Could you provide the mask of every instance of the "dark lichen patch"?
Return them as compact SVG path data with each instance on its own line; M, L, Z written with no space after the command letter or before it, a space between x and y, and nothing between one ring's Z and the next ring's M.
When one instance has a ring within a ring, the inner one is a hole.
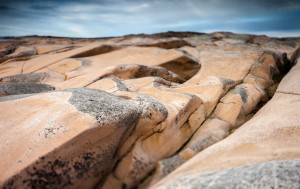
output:
M112 79L116 84L119 91L129 91L129 90L122 82L122 81L115 77L111 77L110 79Z
M52 86L45 84L36 84L22 83L17 83L15 84L0 84L0 95L12 95L25 94L29 94L45 92L52 91L56 89Z
M48 161L43 167L43 169L40 169L34 166L33 165L32 170L28 169L27 172L29 176L29 178L23 181L24 186L27 186L27 188L52 188L59 187L63 188L67 186L72 184L70 174L68 174L70 170L68 166L68 162L57 159L53 160L55 161Z
M80 111L88 114L94 117L97 121L100 126L102 126L110 124L114 124L118 126L131 125L138 121L141 113L141 108L135 104L121 98L115 96L103 91L92 89L82 88L77 89L68 89L67 91L73 92L69 102L73 105Z
M49 138L49 137L53 136L58 133L67 132L66 126L65 128L63 125L58 125L54 127L48 127L44 128L44 136L45 138Z
M36 50L28 50L30 51L25 51L21 52L16 56L20 57L23 57L36 55Z
M80 159L76 161L75 160L72 166L76 173L76 175L75 173L77 179L83 179L87 177L99 177L101 178L105 176L105 170L101 170L104 168L110 166L111 165L105 165L106 162L102 160L107 160L107 162L111 162L108 159L108 157L104 158L103 157L105 156L95 153L97 152L92 151L88 152L87 152L81 155ZM109 157L112 158L113 153L112 151L108 151Z
M37 73L21 74L11 76L0 78L0 82L3 83L9 83L11 84L16 83L39 84L41 83L44 78L48 75L48 73L42 72L41 73Z
M191 175L183 176L168 183L163 186L166 188L179 188L184 187L195 188L243 188L295 188L299 188L300 174L300 160L285 160L283 161L275 161L245 166L231 169L224 170L208 174L202 175L195 174Z
M235 85L237 83L235 81L230 79L224 78L219 78L219 79L224 86L223 89L224 87L224 91L226 89L227 90L231 87Z
M128 173L128 175L132 183L128 184L131 185L137 185L139 183L140 179L141 179L146 175L142 175L146 172L147 172L151 171L154 167L154 163L152 162L146 162L143 158L139 157L137 157L133 156L134 161L132 166L133 166L132 170ZM129 188L131 188L130 186Z
M90 66L91 65L91 61L89 59L85 58L75 58L81 62L81 66Z
M95 181L103 182L107 175L109 170L112 165L113 155L115 150L111 150L111 147L103 148L99 147L102 149L98 149L87 150L75 157L64 157L52 155L40 157L34 164L22 171L20 174L13 177L4 183L3 188L9 189L12 188L18 188L22 185L22 188L51 189L75 187L80 185L90 179L94 180L92 185L96 185Z
M178 48L174 49L176 50L183 53L184 55L196 62L200 62L200 59L194 56L185 50L183 49Z
M200 141L197 141L197 143L193 143L191 147L189 148L195 152L199 152L203 150L216 142L217 142L213 137L212 135L206 135L202 137Z
M143 112L141 118L152 120L153 120L153 116L157 115L155 116L161 117L162 120L158 120L158 122L160 122L164 120L167 117L168 113L167 109L159 102L150 97L146 95L139 94L134 100L134 101L138 103L138 105L142 107ZM156 121L155 119L154 121Z
M165 177L167 175L184 163L187 160L184 160L181 156L177 155L170 157L165 159L160 162L160 163L162 167L162 173Z
M15 186L15 182L19 180L20 178L20 176L16 175L14 176L9 180L5 182L2 186L0 186L1 189L12 189L17 188Z
M248 98L248 94L246 89L243 87L236 87L233 91L234 94L239 94L244 104L245 103L246 103Z

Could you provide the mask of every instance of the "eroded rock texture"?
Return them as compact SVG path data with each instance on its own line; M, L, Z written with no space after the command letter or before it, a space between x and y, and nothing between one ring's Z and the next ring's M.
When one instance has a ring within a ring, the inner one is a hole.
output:
M270 38L266 36L243 35L223 32L209 34L169 32L151 35L134 35L114 38L98 39L79 39L36 37L12 38L0 43L0 152L1 156L0 171L0 188L88 188L121 189L130 188L300 188L299 166L300 152L300 112L299 55L300 38Z

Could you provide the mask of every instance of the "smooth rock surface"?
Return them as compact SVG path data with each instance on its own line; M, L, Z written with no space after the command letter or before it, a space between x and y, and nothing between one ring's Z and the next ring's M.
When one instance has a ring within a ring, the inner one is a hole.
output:
M258 188L279 187L277 181L289 188L299 188L295 183L299 182L296 178L299 173L295 167L299 166L299 100L299 54L300 38L273 38L263 35L236 34L228 32L216 32L209 34L189 32L166 32L168 33L130 35L112 38L64 38L35 36L11 38L0 42L0 158L0 188L101 188L106 189L191 187L237 187Z
M296 94L284 93L279 87L272 99L251 119L234 132L225 139L201 152L177 169L152 188L168 188L168 185L185 175L191 175L190 178L195 178L195 174L202 175L230 168L232 168L275 160L282 160L299 158L300 152L298 145L300 141L299 139L300 131L298 116L300 114L299 109L300 104L299 103L300 96ZM299 69L297 64L285 77L280 85L290 81L292 82L298 77L294 73ZM293 86L289 85L284 90L298 89L300 85L297 84ZM295 181L299 183L299 177Z

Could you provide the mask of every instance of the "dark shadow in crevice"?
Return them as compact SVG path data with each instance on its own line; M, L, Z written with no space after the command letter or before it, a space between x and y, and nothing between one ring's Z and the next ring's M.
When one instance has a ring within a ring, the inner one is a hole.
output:
M160 65L161 67L166 68L166 69L175 73L187 81L188 80L194 76L200 70L201 66L198 62L192 60L186 57L182 57L177 59L176 59Z
M119 48L115 46L107 45L101 45L103 46L96 47L92 49L82 52L71 57L69 58L80 58L93 56L102 54L114 51L114 50L118 50Z

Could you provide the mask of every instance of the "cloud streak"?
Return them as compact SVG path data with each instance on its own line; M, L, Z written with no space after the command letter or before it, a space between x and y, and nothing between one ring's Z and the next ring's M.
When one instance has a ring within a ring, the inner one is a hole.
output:
M221 0L156 0L149 1L145 0L129 0L125 1L113 0L65 1L55 0L44 1L32 0L21 0L9 1L5 0L0 2L0 36L39 35L49 35L75 37L99 37L114 36L138 33L151 33L169 31L193 31L200 32L229 31L247 33L264 33L274 36L287 36L296 34L300 35L300 2L297 0L288 0L284 1L280 0L229 0L225 1Z

